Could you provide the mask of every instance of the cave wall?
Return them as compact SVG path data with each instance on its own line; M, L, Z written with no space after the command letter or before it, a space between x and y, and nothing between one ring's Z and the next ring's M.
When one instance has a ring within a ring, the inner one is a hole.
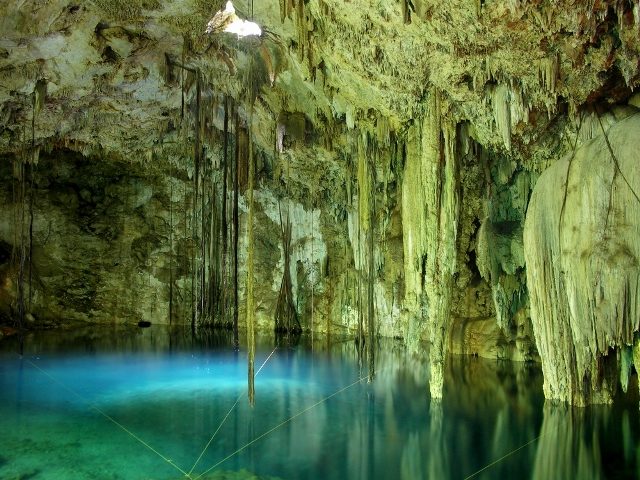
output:
M90 157L66 150L40 154L36 164L17 157L4 157L2 163L2 186L0 193L4 207L0 214L0 239L11 252L2 264L2 312L5 317L18 318L22 293L27 322L45 326L82 322L136 323L141 320L156 321L159 317L169 322L169 285L172 278L178 296L184 296L189 265L189 237L185 228L185 205L188 200L187 178L167 175L121 159ZM176 302L176 315L185 314Z
M255 2L252 16L266 29L262 38L239 38L230 34L204 35L204 25L225 2L190 0L79 3L57 0L47 2L11 1L2 6L0 54L0 195L0 313L5 321L47 325L69 322L153 322L229 326L232 307L232 174L238 173L238 317L244 329L249 232L253 228L253 305L258 329L271 330L284 267L281 219L292 219L290 273L295 310L304 331L402 338L412 352L431 356L431 395L441 397L443 365L449 353L534 361L549 335L540 325L559 328L553 308L570 312L574 297L546 299L536 265L548 258L547 227L526 229L525 221L532 192L543 172L561 166L565 155L599 135L593 111L599 111L606 128L621 119L619 111L638 107L640 6L635 2L574 2L570 9L557 2L453 1L445 8L431 0L393 2L324 0ZM581 351L583 337L562 337L567 343L556 352ZM631 325L613 344L629 357ZM248 172L251 161L255 166L253 209L249 216ZM556 393L562 386L548 390L548 395L580 404L580 397ZM604 350L588 347L581 365L594 361ZM569 368L565 377L577 383L580 369ZM241 17L249 16L243 5L235 5ZM585 285L577 296L586 301L588 289Z
M620 356L630 355L638 328L639 291L638 286L638 234L640 230L637 157L640 135L640 115L619 109L619 116L630 115L605 129L604 123L599 134L545 171L536 184L529 207L524 234L528 287L531 297L533 325L545 375L544 389L547 397L580 405L611 402L621 377L629 376L630 366L619 368Z

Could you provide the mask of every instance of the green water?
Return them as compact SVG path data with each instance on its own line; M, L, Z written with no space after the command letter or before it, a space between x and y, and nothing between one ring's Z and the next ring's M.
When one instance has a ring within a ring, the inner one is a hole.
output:
M205 478L238 478L273 477L287 479L463 479L469 477L487 479L568 479L637 478L640 461L640 430L637 400L612 407L577 409L544 405L539 366L459 357L451 358L446 374L444 402L430 402L427 394L428 364L411 357L395 342L382 342L376 351L374 380L368 383L368 360L360 358L353 342L316 341L312 349L308 342L276 348L272 340L261 341L256 357L257 369L268 358L256 379L256 403L252 408L247 402L247 352L235 352L225 334L194 336L188 331L155 327L148 329L107 329L67 332L39 332L20 340L16 337L0 340L0 479L158 479Z

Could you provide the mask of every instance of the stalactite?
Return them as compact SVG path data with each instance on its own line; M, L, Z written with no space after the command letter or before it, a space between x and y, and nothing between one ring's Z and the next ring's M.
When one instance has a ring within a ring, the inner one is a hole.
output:
M413 350L418 349L418 341L424 329L422 322L426 314L426 329L430 343L429 357L431 370L430 387L432 399L442 398L443 373L445 349L450 312L451 292L455 262L458 213L457 184L457 165L455 155L455 128L442 120L441 97L437 91L430 94L426 113L421 123L409 132L408 147L402 190L403 224L403 243L405 255L405 305L413 314L409 321L407 336L409 347Z
M639 284L635 258L639 256L637 239L640 222L635 193L628 185L638 185L636 162L639 145L640 116L636 114L617 123L606 132L555 163L544 172L536 184L527 211L524 236L527 283L531 304L531 318L544 375L544 391L547 398L583 405L591 403L608 403L612 401L619 375L611 375L613 367L619 367L618 360L611 353L612 348L623 348L634 343L634 332L638 330L638 312L640 308ZM614 171L628 175L629 183ZM617 160L612 162L612 151Z
M300 324L298 319L292 291L292 284L290 270L290 261L292 228L289 212L284 221L280 212L281 235L284 261L283 277L276 306L275 317L275 329L276 333L292 334L299 334L301 330Z
M36 126L36 118L39 113L44 107L45 100L47 89L47 81L43 79L39 79L36 83L33 93L32 123L31 128L31 150L29 174L29 255L29 273L28 277L29 293L28 302L29 308L31 311L33 296L33 237L34 215L34 176L35 166L38 164L39 150L36 146L35 138Z
M628 389L629 382L632 370L634 364L633 359L633 347L630 345L625 345L620 348L619 354L620 356L620 382L623 392L626 393Z
M292 12L295 16L295 20L297 37L297 49L300 61L308 60L309 71L313 73L313 55L311 49L313 48L311 38L311 30L313 30L313 23L310 28L307 22L314 22L312 18L307 19L307 12L305 9L306 0L279 0L279 7L281 22L284 22L287 18L291 19Z
M304 7L304 0L298 0L296 5L297 9L296 13L298 38L298 45L299 57L302 62L305 57L307 50L307 26L306 15Z
M566 206L566 202L568 190L568 182L570 178L571 174L571 165L575 155L578 143L580 136L580 132L582 128L584 115L581 114L578 127L576 134L576 138L573 147L571 155L568 160L567 169L564 186L564 192L561 209L560 210L558 225L558 238L560 240L563 221L564 213Z
M375 286L376 276L374 248L375 231L376 207L375 189L376 181L375 163L376 159L373 155L369 160L367 180L369 183L369 193L368 204L369 202L367 240L368 238L368 254L367 303L368 307L367 311L368 319L367 325L368 339L367 343L369 372L368 379L371 383L375 374L375 353L374 346L375 324Z
M173 253L174 249L174 238L173 199L174 193L173 186L174 182L172 170L174 165L170 162L169 180L170 184L169 213L170 224L169 235L169 324L172 325L173 321L174 283Z
M540 59L538 62L538 69L540 82L545 89L550 93L556 93L557 81L560 76L559 73L559 58L557 54Z
M198 242L201 237L199 230L200 225L199 220L199 206L201 175L201 105L201 76L199 71L196 71L196 102L194 116L194 150L193 154L194 162L194 174L193 178L194 186L194 192L192 202L192 220L191 225L192 229L191 234L192 241L196 243L191 250L191 323L193 329L199 324L200 302L201 275L199 262L196 254Z
M183 217L182 215L183 228L182 235L184 239L189 239L189 213L191 210L189 200L188 187L187 182L183 182L183 188L182 193L183 203L182 207ZM190 292L185 292L183 300L185 303L191 301L185 297L188 293L190 296ZM193 332L194 326L191 322L191 328ZM186 261L190 261L191 259L185 258ZM187 251L184 256L188 255ZM187 281L185 280L185 286Z
M496 127L502 138L504 144L508 152L511 148L511 121L510 94L510 90L508 86L500 83L492 92L492 102L494 117L496 123Z
M357 337L358 343L361 347L365 345L365 335L364 316L366 310L367 318L367 327L370 327L370 316L374 311L370 307L372 300L372 279L370 273L371 252L368 247L373 246L373 240L371 230L371 199L374 194L374 189L372 188L370 168L368 157L369 138L366 131L357 132L357 171L358 193L358 241L357 254L359 258L357 265L359 270L358 307L358 333ZM362 286L364 280L366 296L365 302Z
M368 138L366 132L359 132L358 141L357 159L358 201L358 212L359 224L361 231L368 232L370 227L370 205L369 203L372 192L371 184L369 176L369 164L367 157Z
M509 85L501 83L496 86L491 87L489 91L489 96L492 107L497 130L507 151L511 151L511 143L512 129L521 122L527 120L529 109L525 104L521 90L515 85Z
M222 163L223 177L222 181L221 232L222 241L221 264L221 297L217 313L220 317L223 325L232 327L233 323L228 317L227 300L227 290L229 286L229 276L227 270L228 238L228 217L227 206L228 184L228 171L230 167L229 156L229 99L225 94L224 103L223 140L223 159Z
M220 222L219 218L220 210L218 195L218 177L214 158L203 153L205 166L203 183L206 188L206 198L203 202L203 229L205 261L203 270L204 278L204 289L205 295L203 306L207 325L215 326L216 312L216 306L219 302L220 290ZM207 111L212 112L214 108L212 102L208 106ZM206 142L210 143L214 140L209 136Z
M24 282L26 254L25 224L26 206L26 162L23 154L16 157L14 161L14 179L16 196L14 198L14 204L16 209L14 222L16 235L13 245L18 251L17 255L12 251L12 256L18 264L17 299L17 323L20 330L24 326L26 310L25 307L25 282Z
M233 218L233 320L234 342L235 347L239 348L238 325L239 304L238 297L238 254L239 232L239 144L240 126L237 105L234 105L233 114L234 118L235 138L233 170L233 210L232 214Z
M41 79L36 82L32 95L31 128L30 137L27 142L26 129L23 133L22 142L23 148L21 154L17 155L13 164L13 180L12 184L14 211L14 238L11 256L11 264L17 263L16 321L19 328L24 328L25 320L32 307L33 293L33 262L32 258L33 248L34 209L35 194L34 189L35 166L38 160L39 150L35 143L36 129L36 119L38 114L44 106L47 83Z
M202 212L202 253L204 257L202 272L202 277L204 297L202 304L204 322L208 325L214 326L215 306L218 300L219 284L219 236L217 191L213 168L213 159L205 157L203 175L203 195L201 203Z
M402 11L403 23L407 24L411 23L411 11L410 0L401 0Z
M255 401L255 387L254 383L255 375L255 310L254 287L254 190L255 164L253 154L253 144L251 132L253 111L253 104L251 104L250 118L248 127L249 131L248 158L248 186L247 193L248 197L247 242L247 267L246 290L246 306L247 328L248 356L248 394L249 402L252 406Z
M634 339L632 345L632 360L637 372L640 368L640 334L636 332L634 335ZM638 388L640 391L640 382L638 382Z
M314 217L313 213L315 209L315 185L312 185L311 190L312 190L311 215L311 268L313 269L315 265L314 244L315 238ZM315 284L316 278L312 269L310 274L311 280L311 310L310 314L311 346L313 350L314 330L314 313L315 307L314 302Z
M180 72L181 98L181 114L180 118L184 120L185 104L185 69L181 67ZM185 65L186 51L187 50L186 46L186 42L184 42L182 50L182 65Z
M204 317L206 301L207 303L206 274L207 257L206 248L206 219L205 212L206 196L203 169L207 167L202 162L203 145L202 98L203 78L199 69L187 66L185 62L186 55L189 49L189 42L185 40L182 53L182 63L175 61L169 56L165 56L169 67L179 67L181 74L181 126L184 136L188 135L188 124L185 126L185 94L191 81L188 77L188 73L195 78L196 90L196 96L194 108L193 129L194 133L193 152L194 171L193 176L193 193L191 197L187 194L186 185L184 192L184 238L190 238L190 286L191 329L194 333ZM170 284L170 321L172 321L174 296L173 287L173 282ZM191 217L189 224L189 213ZM172 276L173 272L170 266Z
M625 174L621 169L616 155L611 144L607 133L605 129L599 114L596 111L596 113L601 131L612 161L614 166L614 182L618 173L620 174L625 184L628 188L636 202L636 207L640 202L640 198L638 194L627 178ZM611 204L610 202L607 214L607 221L606 226L608 223L609 215L611 208ZM609 197L611 202L612 191L611 189Z
M198 291L199 295L197 305L199 312L200 324L206 323L208 319L206 316L206 305L208 301L208 292L207 283L211 283L211 277L207 278L207 265L209 260L207 251L210 243L209 238L207 220L209 216L206 209L207 203L207 176L207 160L201 155L201 170L199 182L200 184L200 197L199 210L200 214L199 229L199 258L198 285Z
M448 328L451 311L451 300L453 285L453 277L456 266L456 253L458 221L458 169L455 149L456 141L456 126L445 122L441 128L442 136L437 174L441 180L436 182L433 192L437 198L437 214L434 220L433 215L428 215L428 223L432 224L427 229L428 233L437 232L437 238L428 238L428 245L435 245L435 250L428 256L427 267L428 274L432 281L433 289L429 288L427 294L429 301L429 325L431 376L430 387L432 398L441 398L442 394L445 348L447 342ZM435 220L436 224L430 223Z
M290 168L292 163L288 162L287 165L286 181L287 191L287 207L286 216L283 221L282 209L279 201L278 205L283 261L283 274L274 316L276 334L295 335L299 334L302 330L298 319L296 305L294 301L291 274L291 264L290 260L291 254L292 226L291 222L290 197L289 187L291 183Z
M409 129L407 137L406 156L402 186L402 211L403 245L405 295L404 302L407 309L412 312L420 312L424 285L424 262L427 252L425 226L426 221L425 216L426 210L424 204L424 180L430 172L426 172L427 166L422 160L422 142L424 121L414 125ZM418 331L420 327L421 319L411 317L405 337L411 350L416 350L418 341L420 336Z

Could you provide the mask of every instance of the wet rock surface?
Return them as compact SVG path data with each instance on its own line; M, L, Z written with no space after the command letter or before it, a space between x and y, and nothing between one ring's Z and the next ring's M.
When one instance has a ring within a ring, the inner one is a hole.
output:
M413 352L429 353L433 367L432 394L440 396L446 352L535 361L547 334L535 325L565 328L532 304L530 264L548 256L522 239L530 196L543 171L561 166L564 156L600 135L600 120L606 128L620 124L638 108L640 8L631 2L574 2L570 9L558 2L450 2L447 7L430 0L392 2L320 0L267 1L235 6L240 17L256 20L265 31L261 38L203 34L207 23L224 2L191 0L75 3L59 0L47 2L9 2L1 8L0 33L0 322L47 326L78 322L232 324L236 303L241 329L245 322L248 251L254 255L252 285L257 328L271 331L285 262L280 219L291 218L290 276L293 302L303 330L340 334L368 334L402 338ZM576 386L609 347L630 346L637 324L626 324L623 332L599 335L600 310L585 330L597 340L565 336L559 352L581 351L580 368L568 367L567 375ZM594 288L584 285L571 298L555 297L557 311L568 311L594 297ZM605 234L602 249L626 259L626 250ZM250 163L255 165L254 202L248 196ZM620 277L611 276L606 287L618 297ZM548 391L548 395L581 404L581 397ZM598 202L623 201L601 188ZM628 279L637 268L631 259L619 274Z

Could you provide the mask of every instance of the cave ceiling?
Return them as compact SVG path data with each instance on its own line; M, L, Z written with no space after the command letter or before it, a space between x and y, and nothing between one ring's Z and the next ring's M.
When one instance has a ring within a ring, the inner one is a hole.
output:
M640 81L639 49L640 8L637 1L499 1L453 0L449 2L366 0L265 0L235 5L239 16L257 21L264 30L262 37L239 38L229 33L205 35L205 26L216 11L224 7L221 1L186 0L160 1L151 0L74 2L55 0L45 2L5 1L0 22L0 153L15 153L32 144L47 148L65 147L87 153L112 153L134 160L146 160L178 138L181 120L188 116L198 90L213 110L206 125L221 130L225 95L235 99L245 123L251 118L256 143L266 152L274 151L276 125L301 112L318 146L342 142L354 130L367 131L385 141L391 132L400 135L423 113L426 95L437 90L443 101L442 112L455 123L468 122L470 135L483 146L525 159L533 155L530 150L559 119L575 120L584 107L624 101Z

